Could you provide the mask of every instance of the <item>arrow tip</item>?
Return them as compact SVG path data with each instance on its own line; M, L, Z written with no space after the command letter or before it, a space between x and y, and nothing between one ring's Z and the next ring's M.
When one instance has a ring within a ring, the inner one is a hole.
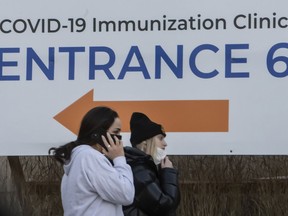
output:
M83 117L89 109L93 107L93 89L87 93L73 103L53 117L57 121L69 130L76 135L77 135L80 125L81 121Z

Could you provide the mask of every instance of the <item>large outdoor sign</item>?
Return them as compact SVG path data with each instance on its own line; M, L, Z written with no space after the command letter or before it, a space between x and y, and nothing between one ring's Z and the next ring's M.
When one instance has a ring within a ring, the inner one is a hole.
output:
M133 111L145 112L152 120L162 123L167 133L168 153L173 154L288 154L288 22L287 1L234 1L228 0L210 1L173 1L167 0L101 1L95 0L43 1L29 0L27 1L8 1L0 7L0 99L1 103L0 122L0 155L46 155L51 146L58 146L75 139L81 119L90 108L100 105L108 106L118 111L123 124L124 143L129 146L129 120Z

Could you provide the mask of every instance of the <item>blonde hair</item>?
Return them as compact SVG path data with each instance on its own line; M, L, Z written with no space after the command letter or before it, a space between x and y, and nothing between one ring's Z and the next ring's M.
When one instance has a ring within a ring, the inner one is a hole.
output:
M147 154L152 156L153 158L154 159L156 155L156 150L157 148L155 138L157 137L155 136L151 138L141 142L141 143L136 146L136 147L142 151L143 151Z

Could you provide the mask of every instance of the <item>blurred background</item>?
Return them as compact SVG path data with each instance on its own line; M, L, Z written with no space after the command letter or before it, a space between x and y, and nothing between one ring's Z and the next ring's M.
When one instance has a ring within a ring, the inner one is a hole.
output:
M179 216L288 216L288 156L211 156L180 155L170 157L174 165L179 171L179 177L181 192L181 202L177 211ZM0 216L58 216L63 215L60 193L60 183L63 172L62 167L50 156L10 156L6 157L0 157L1 170L0 181Z

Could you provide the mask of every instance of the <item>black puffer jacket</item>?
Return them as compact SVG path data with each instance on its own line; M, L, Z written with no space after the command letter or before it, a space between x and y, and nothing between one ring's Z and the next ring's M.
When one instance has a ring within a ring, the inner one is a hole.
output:
M177 207L180 201L180 195L178 183L178 173L176 169L172 168L166 168L157 170L157 168L151 156L144 153L136 148L129 147L125 147L125 154L127 162L131 167L133 172L135 189L135 195L134 202L129 206L123 206L124 216L175 216Z

